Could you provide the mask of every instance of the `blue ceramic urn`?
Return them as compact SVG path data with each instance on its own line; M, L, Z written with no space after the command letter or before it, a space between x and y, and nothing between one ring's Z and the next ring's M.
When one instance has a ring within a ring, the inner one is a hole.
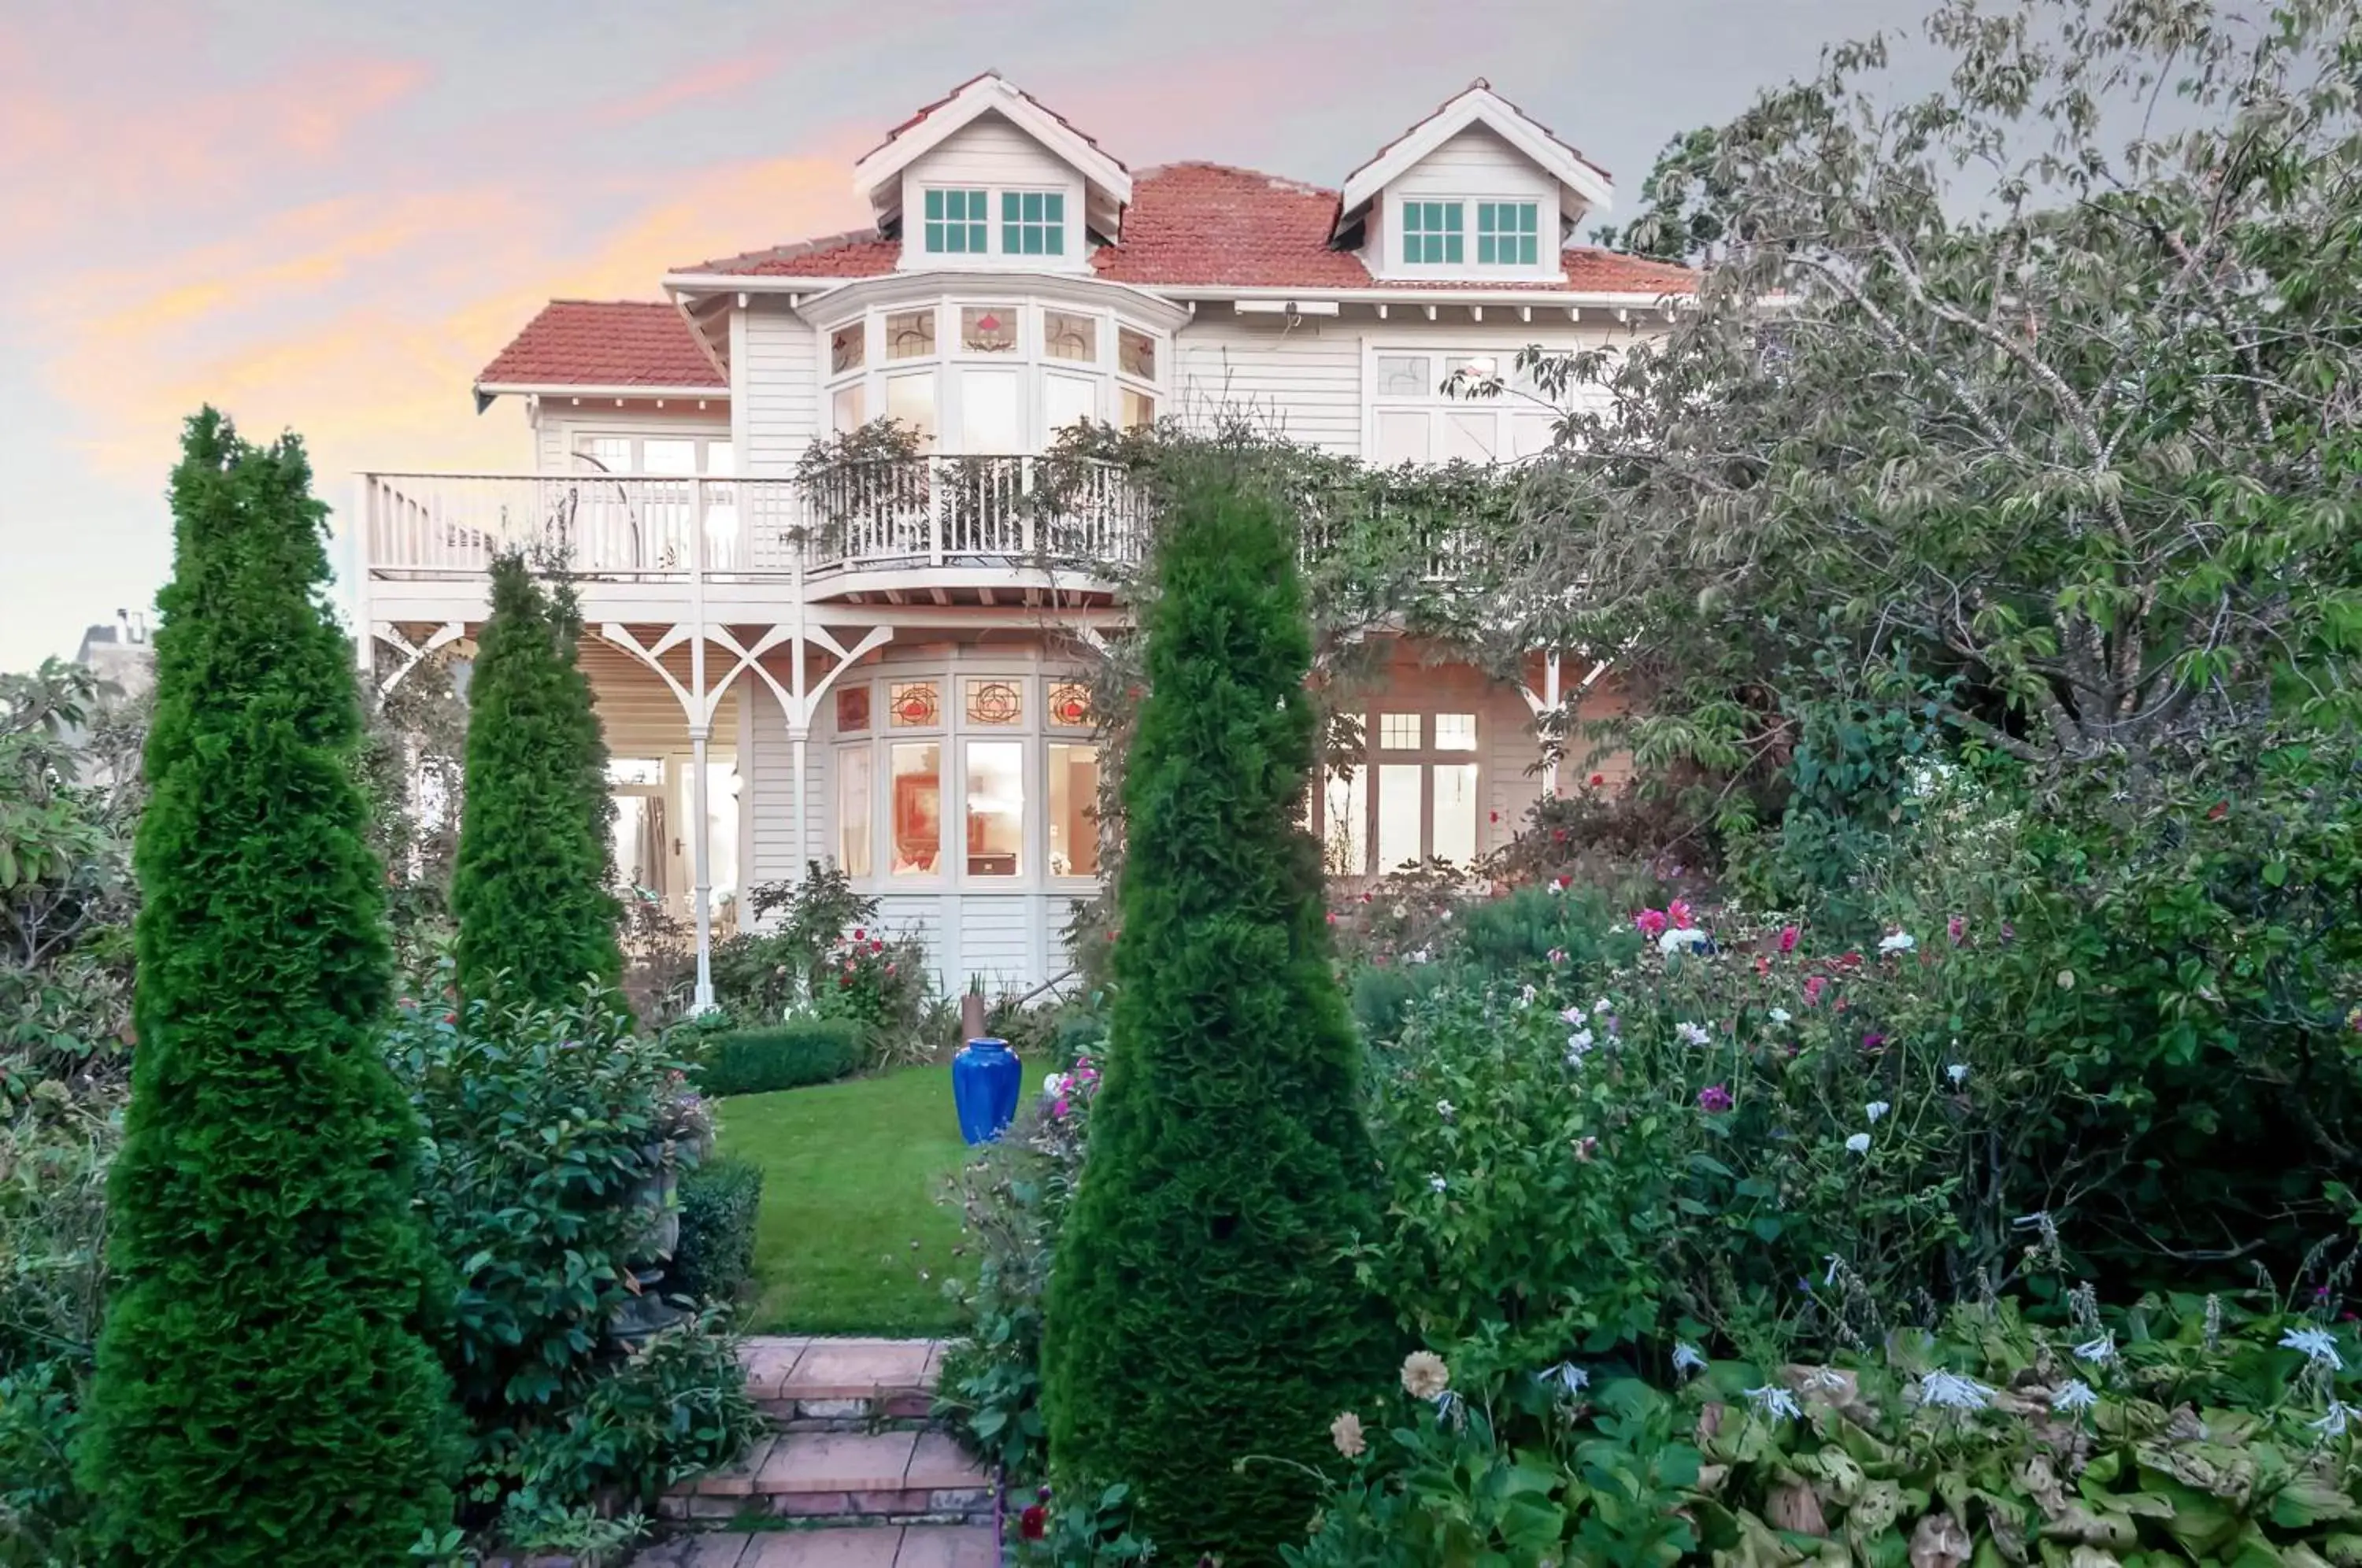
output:
M984 1037L970 1040L955 1055L952 1065L953 1091L962 1136L971 1147L996 1139L1013 1119L1021 1093L1022 1066L1019 1058L1001 1039Z

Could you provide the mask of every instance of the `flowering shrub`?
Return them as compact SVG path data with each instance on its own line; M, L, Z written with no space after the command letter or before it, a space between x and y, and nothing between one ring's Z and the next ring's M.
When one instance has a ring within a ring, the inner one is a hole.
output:
M923 1060L934 1054L938 1043L928 1038L922 1027L927 998L924 946L913 936L894 937L857 925L828 946L812 974L812 1004L822 1016L851 1019L865 1028L876 1055L887 1064Z
M2355 1341L2320 1309L2292 1315L2260 1294L2251 1319L2214 1297L2103 1316L2085 1295L2056 1331L2029 1327L2005 1301L1956 1307L1937 1332L1904 1331L1821 1364L1710 1361L1689 1345L1647 1364L1560 1364L1461 1388L1456 1366L1405 1364L1407 1415L1342 1414L1331 1436L1353 1473L1330 1496L1307 1545L1286 1553L1292 1568L1435 1568L1455 1562L1749 1563L1841 1560L1957 1568L1969 1562L2291 1563L2351 1561L2362 1505Z

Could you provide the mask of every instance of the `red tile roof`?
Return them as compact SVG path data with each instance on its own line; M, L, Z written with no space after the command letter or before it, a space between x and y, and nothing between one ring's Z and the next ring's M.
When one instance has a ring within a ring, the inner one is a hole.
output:
M726 379L712 365L691 327L671 303L559 300L548 304L478 376L479 386L570 386L727 389Z
M1424 280L1379 281L1372 277L1358 256L1330 245L1340 198L1337 192L1249 170L1191 161L1146 170L1135 176L1133 200L1123 216L1122 244L1096 251L1092 264L1101 278L1149 287L1196 286L1321 290L1439 286ZM900 242L866 230L679 268L689 273L855 279L891 273L900 256ZM1688 270L1587 247L1571 247L1562 254L1567 274L1562 282L1451 282L1450 288L1628 293L1650 296L1694 292L1698 279Z

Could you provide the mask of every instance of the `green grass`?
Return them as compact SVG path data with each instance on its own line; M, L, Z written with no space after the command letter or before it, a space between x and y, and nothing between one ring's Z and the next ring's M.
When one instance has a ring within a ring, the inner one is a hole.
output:
M966 1151L957 1129L947 1065L903 1069L873 1077L720 1100L719 1148L759 1162L765 1176L756 1235L755 1300L744 1320L748 1332L944 1333L959 1322L941 1286L961 1237L955 1209L937 1201Z

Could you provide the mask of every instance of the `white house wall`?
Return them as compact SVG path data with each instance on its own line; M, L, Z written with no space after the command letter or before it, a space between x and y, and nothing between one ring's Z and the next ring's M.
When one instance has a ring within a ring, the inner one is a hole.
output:
M734 332L734 383L741 392L745 471L752 475L789 474L820 430L818 346L812 327L781 302L765 300L740 313Z
M1084 238L1085 183L1079 172L999 114L988 112L912 162L902 173L902 215L905 270L922 267L989 268L1005 261L998 253L998 234L993 237L994 252L988 255L927 256L923 251L924 190L929 187L985 188L988 193L988 222L998 231L999 189L1013 189L1064 193L1067 243L1063 259L1036 256L1008 259L1005 264L1030 271L1084 270L1088 264Z

